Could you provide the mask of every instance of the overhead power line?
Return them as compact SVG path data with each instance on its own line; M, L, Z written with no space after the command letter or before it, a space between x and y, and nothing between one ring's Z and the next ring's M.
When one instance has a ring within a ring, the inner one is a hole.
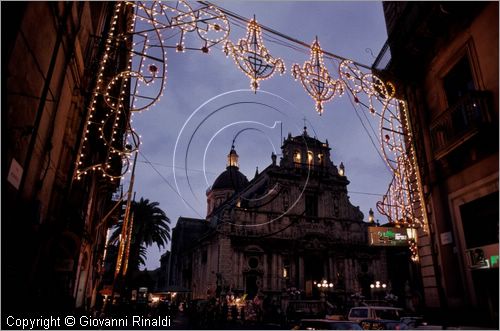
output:
M150 166L160 177L169 187L173 191L185 202L188 207L201 217L201 216L195 208L189 204L189 202L185 200L183 196L178 192L176 188L172 186L172 185L158 170L149 160L143 153L139 151L139 153Z

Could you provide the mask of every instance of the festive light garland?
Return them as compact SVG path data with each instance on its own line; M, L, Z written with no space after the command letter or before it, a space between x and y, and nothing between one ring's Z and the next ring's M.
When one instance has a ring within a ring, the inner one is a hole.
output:
M229 21L216 7L207 6L194 10L184 1L178 1L173 7L156 1L154 2L117 2L106 39L103 54L99 64L96 86L93 91L81 146L78 156L75 177L78 179L92 171L99 171L111 180L122 178L129 171L131 154L140 147L140 136L131 127L133 113L148 110L158 102L162 96L166 82L167 62L166 47L162 31L175 27L181 31L181 37L175 49L185 51L185 32L196 31L202 42L201 52L208 52L209 48L226 39L229 34ZM89 159L86 154L90 137L97 137L104 145L106 149L104 159ZM117 33L118 23L124 15L124 8L129 5L135 10L126 27L126 33ZM121 57L125 52L129 62L125 69L116 74L116 63L122 61ZM115 168L119 161L122 165L119 171ZM107 76L111 73L115 74L111 77Z
M259 81L271 78L276 70L282 75L285 71L285 66L283 60L278 58L273 58L263 43L262 36L262 32L254 17L248 24L246 38L238 41L237 46L228 40L223 49L227 57L231 54L236 64L245 74L250 80L250 86L255 92L259 87Z
M208 53L210 48L228 38L230 30L229 23L226 16L216 7L211 5L206 5L197 9L193 9L186 1L180 0L171 5L160 2L128 2L135 6L144 8L138 15L138 20L146 22L153 25L158 29L180 29L180 36L178 41L174 47L178 52L185 52L186 49L195 50L200 50L205 53ZM185 40L187 33L195 31L202 40L202 46L198 48L190 47L186 47Z
M295 80L299 79L307 93L316 101L316 110L320 115L324 112L323 103L329 101L336 95L341 96L344 92L344 85L342 81L333 79L330 75L324 63L322 51L317 36L311 47L311 54L310 61L305 62L302 68L297 64L294 64L292 68L292 74Z
M394 175L387 192L383 197L382 201L377 202L377 208L379 212L387 217L389 221L399 227L402 226L414 231L421 229L426 233L428 228L425 207L422 202L422 193L419 181L416 161L414 157L413 146L411 131L407 123L402 119L405 119L406 104L403 100L392 99L387 105L383 112L380 123L381 146L386 162L393 171ZM409 240L412 261L419 261L418 253L417 236Z
M222 11L210 4L194 9L185 1L181 0L172 5L156 2L117 2L114 6L114 12L104 46L104 50L97 72L97 81L92 93L82 141L77 158L75 178L79 179L91 171L99 171L111 180L122 178L130 168L132 153L139 149L141 136L133 130L131 125L133 113L148 110L157 103L163 94L166 82L167 64L166 44L162 32L176 28L181 34L174 47L176 51L197 50L207 53L211 47L226 40L230 32L229 21ZM310 59L301 67L295 63L292 68L293 77L300 80L305 90L316 101L316 110L320 115L324 112L323 104L336 96L341 96L347 91L355 103L365 106L371 115L379 117L379 141L383 157L394 175L387 192L377 206L379 212L387 217L390 223L414 229L420 228L427 233L427 220L411 131L407 121L407 110L405 101L394 98L395 88L391 82L385 82L370 71L365 72L351 60L342 60L338 67L338 79L333 79L324 63L324 54L316 37L310 48ZM252 88L255 92L259 87L260 81L270 78L277 71L282 75L285 71L285 65L282 59L272 57L263 43L261 28L255 19L248 22L246 39L240 39L235 46L230 40L226 42L223 49L228 57L230 53L238 67L250 78ZM105 148L104 159L95 160L86 155L89 141L102 141ZM202 39L201 47L187 47L185 43L188 32ZM418 261L417 240L415 236L410 246L413 260ZM116 73L116 63L123 61L123 49L129 64L121 71ZM125 32L117 33L118 23L122 17L128 17ZM133 16L127 14L127 5L134 8ZM115 167L119 162L122 168Z
M91 95L90 104L87 119L84 125L84 133L76 163L76 178L80 179L82 175L86 175L90 171L100 170L104 177L108 177L112 180L119 178L128 170L129 164L126 151L120 151L118 147L119 145L114 136L117 132L121 114L124 106L124 99L123 95L126 95L126 80L120 80L120 88L118 94L112 102L109 93L111 87L107 86L105 93L104 90L106 76L109 72L110 62L115 62L118 55L116 51L122 43L127 43L128 36L116 34L117 24L119 19L126 11L122 2L116 2L113 13L114 12L104 47L105 51L100 61L97 73L97 80L96 85ZM97 137L103 141L104 145L108 147L104 161L87 160L86 151L88 149L89 137ZM118 160L122 158L122 169L119 174L114 172L110 163L114 160ZM106 102L113 106L113 111L109 112L106 108L101 105ZM104 129L107 123L111 123L111 128ZM130 22L129 32L133 30L132 22ZM95 122L96 118L100 119L100 122ZM106 133L111 136L105 138ZM127 133L125 140L129 137ZM109 146L114 146L110 150Z
M383 199L377 203L377 208L380 213L388 218L389 222L399 227L405 227L412 231L421 228L425 234L428 228L425 207L422 203L422 195L410 128L407 122L407 111L405 101L394 98L395 92L395 86L389 82L385 82L371 72L365 73L350 60L343 60L339 66L339 73L340 79L356 104L363 104L372 116L379 116L379 142L383 158L393 174L393 178ZM411 259L415 262L419 261L417 241L419 239L415 236L409 240ZM367 102L363 103L361 98L366 97Z

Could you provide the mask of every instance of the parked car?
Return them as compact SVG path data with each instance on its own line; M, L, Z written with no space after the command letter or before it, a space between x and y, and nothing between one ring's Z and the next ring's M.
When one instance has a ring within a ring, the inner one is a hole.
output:
M295 301L290 301L287 307L286 315L287 317L287 323L290 325L298 325L301 320L306 319L319 319L324 318L326 314L325 307L325 303L321 301L317 300L297 300Z
M384 300L365 300L361 302L360 305L365 306L387 306L387 307L391 306L388 301Z
M358 323L347 321L342 321L323 319L304 319L300 321L299 328L301 330L363 330Z
M408 326L404 323L400 323L402 322L394 320L372 319L367 319L369 320L364 320L359 323L362 329L365 330L408 330Z
M400 321L403 313L403 309L394 307L382 306L362 306L358 307L354 307L350 309L347 320L351 321L358 322L369 319L376 319L396 321Z
M424 321L422 316L403 316L400 321L405 324L408 328L409 329L415 329L420 326L426 324Z

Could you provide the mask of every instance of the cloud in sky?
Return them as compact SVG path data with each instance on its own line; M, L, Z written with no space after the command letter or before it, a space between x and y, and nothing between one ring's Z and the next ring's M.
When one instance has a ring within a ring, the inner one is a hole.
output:
M206 213L206 177L210 185L226 166L226 158L235 134L246 128L238 137L235 145L240 158L240 169L249 179L253 178L257 165L261 170L271 163L273 145L279 152L282 139L279 126L271 128L275 122L283 123L283 136L301 134L305 116L309 134L323 141L329 139L334 164L344 163L350 184L347 189L351 192L386 193L391 176L365 131L347 95L324 104L325 112L319 117L314 109L314 102L291 76L291 65L309 60L309 49L287 42L283 45L266 37L265 44L273 56L283 58L288 69L282 77L277 74L261 83L261 90L269 92L226 92L250 88L249 80L222 51L222 46L213 47L208 55L194 50L178 54L172 49L167 50L168 73L165 92L160 102L146 112L134 116L133 128L142 136L141 152L152 164L148 164L143 156L139 155L134 189L138 196L158 202L171 220L173 228L179 216L204 217ZM376 56L387 38L381 2L283 1L218 1L217 5L248 18L256 16L258 23L310 44L317 35L324 50L369 66L374 60L368 49ZM381 197L350 192L350 201L366 215ZM159 256L165 252L153 247L149 250L147 269L154 269L159 266ZM245 29L232 23L230 39L234 43L245 36ZM337 77L338 62L326 58L325 63L333 76ZM177 183L188 205L184 203L175 190L174 166ZM219 96L202 107L188 120L199 107L215 96ZM374 131L378 134L378 122L372 121ZM175 45L175 36L169 39L169 45ZM176 161L172 160L177 140ZM364 120L361 107L358 114ZM375 213L378 219L385 221L383 217ZM365 120L368 130L373 133ZM213 139L207 149L207 143Z

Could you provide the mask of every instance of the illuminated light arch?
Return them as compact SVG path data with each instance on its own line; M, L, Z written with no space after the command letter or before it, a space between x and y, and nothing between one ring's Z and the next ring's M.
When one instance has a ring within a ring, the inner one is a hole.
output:
M161 2L117 2L114 6L114 12L108 33L104 40L104 51L98 67L95 87L92 92L80 147L77 156L75 175L77 179L95 170L111 180L122 178L130 168L132 154L140 149L140 136L132 128L132 114L150 109L161 98L166 84L167 62L167 48L173 48L177 51L196 50L206 53L214 46L227 40L230 33L229 22L223 10L211 5L204 4L195 10L186 1L180 0L169 5ZM393 175L388 191L377 205L379 212L387 217L390 222L413 230L421 228L427 233L427 224L425 208L410 128L406 121L407 115L406 102L395 98L395 85L383 81L370 70L365 72L351 60L343 59L338 66L338 79L333 79L324 63L324 53L316 39L310 47L311 55L301 68L297 63L292 66L292 75L301 82L305 90L316 101L316 111L320 114L324 111L323 103L347 93L354 103L364 106L370 115L379 120L379 143L383 157ZM234 46L229 40L225 44L226 55L231 54L239 67L251 80L251 86L254 91L258 89L260 81L269 78L277 71L283 74L286 68L282 59L272 57L263 45L260 25L253 19L248 24L247 37ZM87 154L89 140L102 142L106 149L102 160L90 160ZM114 72L113 67L123 53L123 49L127 50L128 63L122 72ZM179 37L174 45L167 45L162 33L172 29L176 30ZM118 23L124 14L127 19L125 33L117 33ZM416 236L411 245L413 260L417 261ZM198 40L197 46L187 45L189 35L189 43Z

